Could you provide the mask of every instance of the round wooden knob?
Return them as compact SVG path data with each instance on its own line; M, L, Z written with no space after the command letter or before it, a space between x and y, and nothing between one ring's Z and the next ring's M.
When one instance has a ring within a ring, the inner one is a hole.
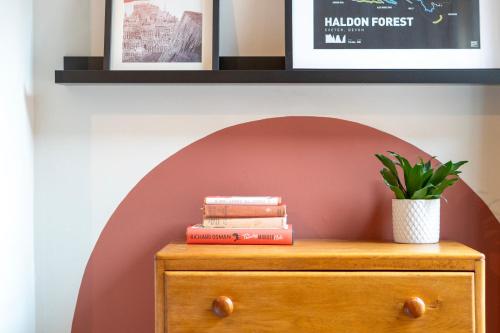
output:
M229 297L224 296L220 296L215 299L212 304L212 312L217 316L221 318L227 317L231 315L232 314L234 309L234 305L232 301Z
M404 305L404 312L409 316L413 318L419 318L423 316L425 314L426 310L426 306L424 302L421 298L415 297L406 301Z

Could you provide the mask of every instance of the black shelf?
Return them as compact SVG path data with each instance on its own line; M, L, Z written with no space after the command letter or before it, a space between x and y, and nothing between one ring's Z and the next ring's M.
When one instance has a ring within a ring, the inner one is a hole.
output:
M213 83L352 83L402 83L455 84L473 84L496 85L500 84L500 69L426 70L285 70L285 57L220 57L220 70L214 71L110 71L102 70L103 57L66 57L64 61L64 70L55 71L55 83L62 84L136 84L150 83L154 84L169 83L185 84L190 83L208 84Z

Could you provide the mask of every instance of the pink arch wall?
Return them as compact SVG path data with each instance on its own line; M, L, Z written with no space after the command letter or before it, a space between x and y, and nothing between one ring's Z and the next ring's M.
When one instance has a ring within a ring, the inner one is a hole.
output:
M282 195L289 206L289 217L298 238L333 238L351 240L391 240L391 195L381 182L378 172L380 166L372 154L392 150L410 156L429 156L417 148L393 136L359 124L335 119L310 117L289 117L264 120L231 127L213 134L189 146L162 163L142 179L116 210L99 238L85 271L74 317L72 333L154 332L154 282L153 258L156 251L172 240L184 240L185 226L200 222L200 208L203 197L207 195ZM461 182L447 193L448 204L443 204L442 229L443 238L461 241L487 254L488 332L500 332L500 225L483 201L465 183Z

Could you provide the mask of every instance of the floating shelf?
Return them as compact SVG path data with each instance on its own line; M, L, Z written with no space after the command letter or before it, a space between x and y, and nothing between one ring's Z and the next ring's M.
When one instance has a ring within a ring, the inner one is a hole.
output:
M180 84L193 83L207 84L212 83L350 83L402 83L455 84L473 84L496 85L500 84L500 69L464 69L442 70L285 70L285 57L220 57L220 70L194 71L111 71L103 70L103 57L64 57L64 70L55 71L55 83L60 84L101 84L176 83Z

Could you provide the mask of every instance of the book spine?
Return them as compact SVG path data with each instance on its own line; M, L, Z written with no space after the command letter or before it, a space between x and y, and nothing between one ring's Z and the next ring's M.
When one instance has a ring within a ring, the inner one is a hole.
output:
M189 227L187 230L187 244L197 244L244 245L293 245L293 232L291 224L288 229L211 229L195 227Z
M278 229L287 229L287 217L272 217L270 218L203 218L203 227L212 228L245 228Z
M286 216L286 206L284 205L275 206L267 205L204 205L204 217L216 217L239 218L262 217L282 217Z
M210 205L271 205L276 206L281 204L282 200L280 197L238 197L205 197L205 204Z

